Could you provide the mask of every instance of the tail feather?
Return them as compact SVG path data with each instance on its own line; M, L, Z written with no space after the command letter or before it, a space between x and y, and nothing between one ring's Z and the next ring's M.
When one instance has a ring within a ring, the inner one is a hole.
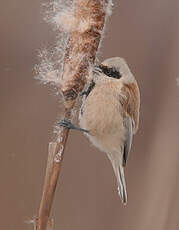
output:
M125 179L124 173L124 169L118 158L119 155L117 155L117 158L115 154L107 154L108 157L112 164L115 175L117 180L118 188L118 193L120 197L123 204L126 205L127 203L127 193Z
M117 170L116 168L116 173L115 173L117 178L118 188L118 194L119 194L124 205L128 204L127 203L127 196L126 185L125 181L124 170L123 166L120 166Z

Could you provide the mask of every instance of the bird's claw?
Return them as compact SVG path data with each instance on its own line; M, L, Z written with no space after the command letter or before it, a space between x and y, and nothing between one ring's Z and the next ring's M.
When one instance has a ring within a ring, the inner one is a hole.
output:
M72 129L82 131L88 133L89 131L85 129L79 128L73 125L70 120L69 120L63 119L65 120L62 120L58 123L59 125L69 129Z
M63 120L62 120L58 123L59 125L69 129L74 129L74 126L71 122L71 121L65 119Z
M87 90L86 92L85 90L81 92L80 95L81 96L87 95Z
M98 75L102 74L102 70L101 70L100 66L94 66L93 73L97 75Z

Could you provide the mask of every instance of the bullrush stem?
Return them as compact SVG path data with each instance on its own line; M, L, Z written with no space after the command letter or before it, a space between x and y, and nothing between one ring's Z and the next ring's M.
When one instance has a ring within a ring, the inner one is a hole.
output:
M85 22L85 26L83 30L82 29L78 30L73 30L70 34L64 60L63 78L63 82L61 89L64 99L65 112L64 119L68 120L72 120L72 110L78 95L83 89L86 82L86 77L88 74L89 66L94 63L96 56L105 22L107 8L108 4L108 0L74 0L74 14L77 22L81 24L81 21ZM49 143L48 158L45 178L42 197L40 205L39 214L36 223L36 230L52 230L53 226L51 225L53 224L49 217L50 217L50 213L57 183L62 164L65 147L69 132L69 128L61 127L58 134L55 142ZM80 61L78 58L79 54L81 56Z

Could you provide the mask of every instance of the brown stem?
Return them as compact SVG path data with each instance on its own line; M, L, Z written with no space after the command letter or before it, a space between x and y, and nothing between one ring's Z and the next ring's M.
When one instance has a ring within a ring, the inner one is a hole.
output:
M78 30L71 32L70 38L68 42L68 47L66 51L64 62L63 84L61 89L64 96L64 103L66 110L64 118L69 120L72 119L71 115L71 111L75 103L77 97L79 93L83 88L86 82L86 78L85 77L88 73L89 65L94 63L101 36L105 21L105 7L109 0L74 0L75 8L75 16L79 23L82 18L85 22L89 22L89 24L84 31ZM52 230L51 222L49 219L52 204L57 183L58 178L60 171L62 163L64 151L69 131L68 129L61 127L56 142L49 143L49 152L45 180L44 184L42 197L40 205L39 214L37 221L37 230ZM77 59L78 55L81 55L80 59Z

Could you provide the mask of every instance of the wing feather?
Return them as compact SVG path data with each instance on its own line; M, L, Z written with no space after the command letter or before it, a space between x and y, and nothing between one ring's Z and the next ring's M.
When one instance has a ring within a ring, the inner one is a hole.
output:
M128 117L124 119L124 125L126 129L126 133L123 149L123 159L122 163L123 167L125 167L127 162L128 157L130 152L132 143L133 135L132 119L129 117Z
M138 83L133 83L131 84L125 84L123 88L121 89L121 93L122 97L120 99L121 105L123 106L124 118L124 126L126 130L126 134L124 142L123 151L123 160L122 163L124 168L126 166L127 158L128 158L132 143L133 135L134 134L135 134L138 128L139 118L140 97L139 90L137 84Z

